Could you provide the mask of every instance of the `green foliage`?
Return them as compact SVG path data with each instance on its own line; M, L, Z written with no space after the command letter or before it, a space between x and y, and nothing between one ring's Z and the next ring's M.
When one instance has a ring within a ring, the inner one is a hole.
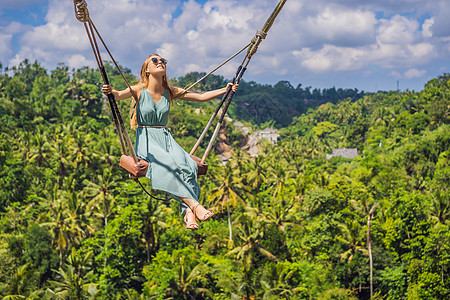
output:
M46 289L46 295L51 298L62 299L94 299L98 292L95 284L88 281L93 271L89 271L89 264L92 252L87 253L83 258L73 247L71 253L71 254L68 258L64 268L60 268L55 272L56 274L57 281L50 281L50 287Z
M450 73L445 73L437 78L429 81L425 86L425 88L422 92L424 98L428 99L428 102L424 104L424 108L426 109L428 114L434 123L441 124L449 124L450 120L449 110L450 110Z
M197 85L192 90L206 91L220 88L226 85L227 81L221 76L215 75L211 75L203 80ZM199 80L207 74L203 72L191 72L182 77L172 81L173 84L182 88L186 88Z
M7 95L7 99L12 100L18 100L24 98L26 94L26 91L27 85L23 82L17 77L13 77L7 84L4 89L7 91L6 97Z
M322 137L336 130L338 126L327 121L326 122L322 122L317 124L313 129L314 132L317 136Z
M52 238L50 233L46 229L35 224L31 224L24 236L24 243L23 247L24 253L24 261L29 264L29 266L37 271L41 282L45 282L50 277L51 269L55 268L58 262L57 251L52 246Z
M311 90L311 87L302 88L301 83L295 88L287 81L281 81L273 86L265 85L261 85L254 82L249 82L241 81L239 89L235 101L235 105L232 109L232 116L257 124L261 124L270 121L274 121L277 127L284 127L289 125L293 119L306 112L310 108L314 108L326 103L337 103L346 99L354 101L362 97L364 93L357 90L331 88L322 90L318 89Z
M145 207L141 207L137 205L130 205L117 212L119 215L110 222L106 231L105 230L106 240L105 247L99 257L107 263L103 272L103 276L104 284L109 285L113 285L117 288L122 289L133 288L139 290L142 279L140 278L143 266L147 263L145 244L141 242L143 230L143 212L145 212Z
M111 121L110 110L98 87L102 80L98 70L85 67L72 71L62 64L49 73L36 62L25 61L7 74L0 74L0 259L0 296L6 299L359 299L443 299L449 298L450 220L449 184L450 180L449 75L445 74L427 83L423 91L365 94L356 90L295 88L285 80L273 86L242 81L229 113L233 119L252 126L281 128L278 145L263 144L257 157L250 157L241 147L246 136L227 123L223 131L232 150L232 158L224 166L213 153L208 157L209 173L199 179L202 189L201 199L216 215L194 232L185 230L177 202L161 202L148 198L118 165L121 148ZM180 144L189 152L219 100L208 103L173 103L169 127ZM358 158L324 158L334 148L358 148ZM200 91L222 87L229 81L220 76L211 76L197 87ZM126 87L114 65L104 62L111 82L118 90ZM203 73L191 73L170 82L183 88L200 78ZM124 74L132 84L138 80L124 67ZM127 113L130 102L121 100L119 108ZM164 193L152 191L156 196L165 197ZM207 146L207 137L198 150Z
M169 299L167 298L182 299L202 298L213 295L209 285L213 276L208 262L201 258L199 253L190 247L187 247L183 249L174 251L170 254L164 251L160 251L149 266L145 268L144 273L147 280L145 284L144 295L155 299Z

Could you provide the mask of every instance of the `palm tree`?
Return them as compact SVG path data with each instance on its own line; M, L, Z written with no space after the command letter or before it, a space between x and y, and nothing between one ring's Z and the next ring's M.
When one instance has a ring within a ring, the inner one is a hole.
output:
M95 216L102 220L103 225L103 229L105 233L105 242L104 251L107 251L107 236L108 220L116 206L116 202L114 197L112 193L117 185L118 178L112 175L111 169L105 167L102 175L97 175L96 182L87 180L84 180L86 194L92 198L87 205L87 209L93 211ZM107 261L107 256L105 256L104 266L106 269Z
M82 256L78 253L77 252L75 248L71 248L71 254L68 256L67 261L67 265L73 266L79 276L86 276L89 272L91 268L91 261L93 256L93 252L91 251Z
M67 208L67 212L69 219L70 227L74 235L75 240L78 245L82 240L87 238L96 230L90 223L91 211L87 207L87 203L83 202L82 192L73 190L71 191L66 191L65 196Z
M71 173L69 167L75 168L75 162L71 159L70 154L71 143L70 136L66 130L65 132L53 135L53 139L54 139L50 146L52 151L53 155L57 157L59 162L59 166L58 175L61 176L66 176ZM59 182L59 177L58 180Z
M71 266L67 266L65 270L60 267L56 273L60 277L60 281L50 281L51 287L47 291L51 296L55 296L59 299L75 299L79 300L86 299L88 294L95 294L97 291L95 285L91 283L85 283L84 284L85 280L77 274L75 269Z
M64 257L67 249L71 247L74 241L74 230L71 226L71 218L67 206L65 195L63 191L59 189L56 183L50 191L44 190L44 196L38 198L40 201L40 206L44 208L45 210L38 220L43 221L40 226L48 227L53 234L54 241L59 252L60 266L62 266ZM48 220L47 223L43 220Z
M29 269L29 264L26 264L19 267L13 274L8 285L7 290L8 295L3 299L25 299L24 296L28 294L33 276L34 276L37 271L33 269Z
M92 197L87 206L87 210L95 211L95 215L101 218L103 222L103 227L106 228L108 224L108 218L111 214L116 205L115 199L112 194L115 188L117 187L119 178L113 175L111 168L103 168L103 174L96 176L95 181L86 180L82 181L85 186L84 191L88 197Z
M281 191L284 186L287 179L289 175L289 171L287 168L288 164L281 160L281 152L270 157L271 161L268 168L267 182L267 186L269 186L269 190L273 190L272 198L275 198Z
M261 285L264 291L259 295L261 299L280 299L282 298L286 299L290 299L296 293L302 290L308 290L303 287L299 287L293 288L289 284L290 279L294 276L294 271L287 268L284 268L282 264L278 264L272 268L275 269L267 274L265 278L261 279Z
M253 160L248 160L248 169L245 174L247 174L245 179L249 188L251 189L249 193L253 195L254 203L251 204L260 210L262 209L262 204L260 200L259 202L260 197L258 196L262 189L266 181L266 174L267 172L266 167L264 164L264 157L260 155L252 159Z
M357 252L361 252L364 254L368 252L363 246L361 239L363 229L357 220L353 219L347 218L344 223L338 225L341 230L342 235L338 236L338 240L342 242L344 246L347 250L340 254L340 259L345 261L350 264L357 253ZM350 267L348 267L348 275L351 272ZM360 283L359 290L361 291L362 287ZM359 266L358 271L359 273Z
M350 202L355 210L361 215L367 218L367 243L369 259L370 271L370 288L371 298L373 295L373 269L372 246L372 242L370 234L372 220L374 215L375 211L379 204L378 202L373 203L372 197L368 196L360 198L360 201L350 200Z
M320 142L318 137L314 135L315 136L310 136L304 137L304 139L302 142L304 146L303 147L304 149L303 154L305 158L314 159L318 158L321 154L318 148L319 148Z
M303 145L300 140L294 139L281 144L277 147L283 152L283 158L287 161L286 167L295 167L295 171L297 175L301 174L302 170L304 167L306 145Z
M252 278L256 255L259 254L273 260L278 261L277 257L262 247L259 241L262 240L264 233L264 228L265 224L255 211L255 210L248 207L246 212L240 215L237 219L237 230L238 245L236 247L226 254L226 256L236 255L237 260L242 263L243 271L243 276L242 278L243 282L240 288L245 295L245 299L252 299L255 294L255 287Z
M26 223L26 217L28 213L29 215L30 209L36 204L32 203L25 208L17 211L9 206L8 205L7 209L9 213L5 216L8 216L10 225L13 227L14 234L17 235L22 235L22 228L25 228L26 225L22 223Z
M163 211L166 209L166 205L157 200L153 199L149 197L147 205L148 209L144 216L144 220L143 233L145 240L146 244L147 258L147 263L150 263L151 259L151 254L153 254L157 251L158 247L158 233L167 225L164 221L163 215Z
M371 227L371 221L373 217L374 212L378 205L378 203L375 203L372 207L367 216L368 221L367 222L367 240L369 257L370 265L370 296L372 299L373 295L373 266L372 249L372 245L370 233Z
M395 113L392 108L383 107L376 108L373 114L373 124L377 126L388 127L395 121L396 117Z
M17 140L18 146L16 151L14 151L15 156L20 158L23 162L24 166L26 166L29 160L31 153L30 155L31 149L31 136L32 136L31 132L27 131L19 131L17 135L18 136L13 137Z
M50 287L47 291L50 295L58 297L60 299L86 299L88 295L92 297L96 295L97 289L95 284L87 282L89 277L92 276L91 263L93 252L91 251L82 256L76 252L75 248L72 248L71 253L68 257L64 270L61 266L56 272L59 280L57 281L50 281L51 289Z
M104 164L111 166L117 163L117 158L120 154L117 141L110 138L111 134L106 126L100 130L98 137L102 142L97 144L99 156L99 160Z
M226 269L221 266L218 266L213 269L213 271L216 275L218 279L217 282L217 286L223 290L227 291L227 295L228 299L233 300L238 300L243 299L239 295L241 287L238 283L244 281L242 278L242 273L238 273L235 278L229 274Z
M285 195L281 193L275 198L273 198L262 213L267 223L272 223L278 227L284 233L286 225L290 225L293 224L294 216L293 207L297 204L297 200L289 195Z
M211 290L199 286L199 281L203 280L211 271L210 266L200 261L196 266L191 269L189 269L187 261L195 259L194 255L188 255L187 252L178 251L174 251L171 257L170 266L167 267L166 271L171 273L173 277L163 291L164 299L184 299L188 300L203 299L205 294L206 295L213 299L214 294ZM147 283L149 290L158 289L160 281L156 278ZM161 292L149 295L151 296L147 299L160 299L161 295Z
M29 161L30 162L36 161L37 167L41 167L47 158L51 157L51 148L47 138L47 134L43 128L38 128L37 132L34 133L31 137L31 143Z
M242 179L236 176L235 177L236 172L231 163L227 163L224 167L220 169L221 173L215 175L215 179L218 183L216 187L212 190L210 195L208 197L208 202L215 207L220 205L222 212L225 205L227 206L227 212L229 232L229 241L232 241L232 234L231 219L230 206L233 207L237 206L238 204L245 205L245 203L241 195L240 196L241 191L245 191L247 188L242 183Z
M432 203L430 215L430 218L436 221L437 221L436 226L439 224L446 224L450 218L450 201L448 193L445 192L440 190L436 190L432 195Z
M73 138L74 148L72 153L72 157L74 157L74 161L76 164L76 166L80 165L87 166L90 161L91 163L91 156L92 156L91 152L92 148L90 144L91 139L91 135L75 130L73 133Z

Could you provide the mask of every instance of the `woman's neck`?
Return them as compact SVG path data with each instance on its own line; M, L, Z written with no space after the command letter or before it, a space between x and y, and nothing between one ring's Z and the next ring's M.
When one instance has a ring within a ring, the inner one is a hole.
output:
M163 93L165 89L163 85L163 78L159 76L154 76L150 75L149 78L149 84L147 88L150 91L158 93L158 92Z

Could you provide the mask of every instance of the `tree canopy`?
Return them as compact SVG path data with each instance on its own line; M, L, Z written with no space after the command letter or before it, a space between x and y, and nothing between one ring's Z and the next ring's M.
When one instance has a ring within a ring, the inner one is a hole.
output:
M199 179L202 188L201 201L217 214L194 232L185 230L176 202L159 202L145 195L118 165L121 150L107 106L99 88L101 77L96 70L85 67L73 70L62 64L49 72L38 63L25 60L17 67L0 73L0 270L0 295L5 299L370 299L410 299L445 299L450 297L450 200L449 196L450 172L450 74L444 74L428 82L421 92L384 92L367 94L358 90L295 88L285 80L273 86L242 81L229 115L233 120L259 126L270 123L281 131L278 144L263 143L258 157L251 157L238 146L243 134L234 132L232 121L225 128L233 148L233 156L224 166L213 153L208 157L209 173ZM182 103L173 105L169 127L182 147L192 147L218 101L207 103ZM357 148L358 158L326 157L332 149ZM202 73L191 73L171 80L171 84L184 87L202 77ZM200 84L200 90L224 86L227 80L219 76L212 76ZM125 87L115 68L105 62L112 86L119 89ZM126 99L118 104L126 117L130 104ZM123 68L130 81L137 82L129 69Z

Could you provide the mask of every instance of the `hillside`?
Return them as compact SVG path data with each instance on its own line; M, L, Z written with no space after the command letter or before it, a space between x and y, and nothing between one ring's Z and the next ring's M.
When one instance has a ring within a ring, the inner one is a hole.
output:
M238 146L242 135L229 124L223 131L234 149L232 158L224 166L213 153L208 159L209 172L200 179L203 203L217 213L212 220L200 224L200 231L186 231L175 201L163 202L147 197L117 164L122 151L97 84L101 79L97 72L88 68L70 70L63 65L49 72L38 64L25 61L20 67L0 74L0 262L0 297L35 299L368 299L373 289L373 299L445 299L450 297L450 229L450 154L450 74L429 81L421 92L354 93L351 97L333 101L304 101L306 88L291 88L285 81L274 87L244 82L230 114L233 119L256 127L269 125L279 128L281 136L276 146L266 143L257 157L252 158ZM175 138L189 151L214 108L214 102L205 104L174 104L169 126ZM352 159L337 157L326 160L326 154L340 148L357 148L359 157ZM272 108L289 99L293 113L285 118L273 120ZM113 86L119 88L123 84L113 68L107 64ZM226 81L219 77L213 77L199 89L223 85ZM194 73L172 81L181 86L199 76ZM124 101L120 104L125 120L130 104ZM277 97L285 87L292 97ZM264 108L254 108L260 100ZM166 197L154 190L154 196ZM128 70L126 77L135 80Z

